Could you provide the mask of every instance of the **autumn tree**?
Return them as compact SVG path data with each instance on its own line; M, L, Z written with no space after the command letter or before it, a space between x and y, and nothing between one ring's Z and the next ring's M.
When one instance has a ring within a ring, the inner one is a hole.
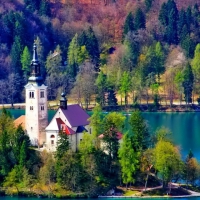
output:
M94 66L93 64L89 62L85 62L79 67L80 69L78 76L76 77L76 81L74 85L74 87L72 93L76 95L77 95L79 103L80 101L81 103L83 99L86 107L86 109L87 109L89 105L91 100L91 96L95 93L96 88L95 81L96 75L94 70Z

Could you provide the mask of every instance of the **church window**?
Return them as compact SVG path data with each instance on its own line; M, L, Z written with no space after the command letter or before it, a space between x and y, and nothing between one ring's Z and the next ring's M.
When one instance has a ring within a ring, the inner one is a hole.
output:
M34 98L34 92L30 91L32 92L29 92L29 98Z
M44 91L40 91L40 98L44 98Z
M54 145L54 140L51 140L51 145Z
M55 136L53 135L51 135L50 138L55 138Z
M30 106L30 110L33 110L33 106Z
M42 110L44 110L44 106L42 104L41 109Z

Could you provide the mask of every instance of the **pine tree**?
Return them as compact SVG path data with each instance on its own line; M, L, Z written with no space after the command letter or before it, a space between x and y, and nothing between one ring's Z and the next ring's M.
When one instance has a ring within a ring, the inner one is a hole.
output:
M22 70L23 70L26 77L28 77L29 74L31 69L30 70L31 56L27 46L26 45L21 56L21 61L20 59L22 66Z
M189 63L185 66L185 68L183 72L183 77L184 79L182 85L184 89L184 93L185 99L186 104L188 104L192 102L192 95L193 87L194 77L191 66Z
M116 91L115 93L114 89L110 88L111 89L108 89L107 104L110 106L117 106L118 105L117 100L118 102L116 95Z
M130 118L130 120L129 122L132 133L133 134L131 138L132 144L132 146L135 151L136 152L140 153L144 150L148 148L149 142L149 133L147 125L144 119L141 114L141 112L137 110L138 111L133 112Z
M21 65L20 58L23 48L21 44L21 40L19 36L15 36L14 42L12 46L11 53L12 62L13 72L15 73L19 73L20 75L22 74L22 70Z
M126 34L130 31L134 31L135 30L134 25L134 20L133 15L130 11L125 20L123 32L123 36L124 38Z
M78 56L80 45L79 47L78 40L78 34L75 34L75 35L69 45L68 51L67 56L68 54L68 71L72 76L74 78L76 77L78 70Z
M41 0L39 10L39 14L42 15L50 16L50 6L48 1L46 0Z
M125 183L127 187L128 182L129 183L134 183L135 181L134 176L139 166L138 167L139 160L138 160L139 158L137 154L132 147L131 140L129 137L128 133L127 133L123 136L123 140L118 152L119 156L119 162L121 166L122 177L123 183Z
M136 30L141 29L145 29L146 27L146 21L145 16L143 12L139 7L136 11L135 16L135 21L134 19L135 24L134 22L135 28Z
M176 44L178 43L177 28L177 14L175 9L171 9L169 13L169 23L166 29L166 39L169 44Z
M161 7L159 14L159 19L162 25L164 26L168 26L168 11L167 4L164 2Z
M105 93L107 89L107 83L106 74L105 76L101 70L96 80L97 90L97 95L96 99L98 103L99 103L101 107L105 105Z
M99 50L99 46L98 41L92 28L91 27L87 30L86 34L87 38L86 45L85 45L88 52L90 56L92 62L96 67L96 71L100 70L99 69L98 65L99 65L100 54Z

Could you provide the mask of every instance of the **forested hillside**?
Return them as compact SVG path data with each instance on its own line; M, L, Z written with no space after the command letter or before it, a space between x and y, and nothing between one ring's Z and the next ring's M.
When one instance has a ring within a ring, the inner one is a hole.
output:
M191 0L184 1L178 0L142 0L138 1L120 0L115 1L107 0L102 1L96 0L67 1L29 0L2 0L0 7L0 87L1 91L0 98L1 103L24 102L23 88L30 74L30 65L33 43L37 43L39 57L42 69L42 74L48 86L49 100L55 100L63 90L78 102L88 105L93 97L101 105L134 104L138 104L143 100L148 104L152 99L156 107L162 101L172 104L175 99L189 103L197 100L200 93L199 83L200 79L200 33L199 29L200 21L199 3ZM116 98L116 94L122 97L122 101Z

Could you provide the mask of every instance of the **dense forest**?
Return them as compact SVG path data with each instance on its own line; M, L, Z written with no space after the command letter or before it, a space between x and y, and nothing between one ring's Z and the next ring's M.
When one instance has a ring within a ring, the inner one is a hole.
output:
M92 133L85 133L77 151L75 152L71 151L68 135L61 131L56 152L48 152L44 149L38 149L30 146L30 141L28 136L21 127L15 127L10 113L4 109L0 115L0 194L4 193L12 195L34 195L54 197L96 197L99 195L106 195L110 189L115 189L115 193L123 194L129 191L127 194L132 195L127 188L137 187L146 189L148 187L163 186L161 195L171 194L171 182L181 183L185 183L185 186L196 186L200 177L200 165L190 150L186 157L182 158L180 152L180 148L174 145L171 139L172 133L167 129L163 127L159 129L154 133L150 133L150 129L139 111L133 112L128 121L128 132L125 126L125 116L120 113L114 112L104 115L100 107L95 107L93 114L90 119L90 124L92 128ZM120 144L119 136L123 134L122 143Z
M127 105L153 102L156 107L162 102L172 106L174 101L190 103L196 101L200 102L200 90L199 86L200 76L200 62L199 58L200 48L200 34L199 30L200 20L199 6L197 2L191 1L170 0L166 1L156 0L145 0L131 1L127 0L107 1L84 1L12 0L2 2L0 6L0 87L1 91L0 98L0 103L7 103L24 102L24 93L23 88L30 74L30 65L33 43L37 43L39 57L41 64L42 74L48 87L48 100L56 100L62 90L73 98L73 102L84 103L87 107L92 100L98 102L101 106L123 104Z

